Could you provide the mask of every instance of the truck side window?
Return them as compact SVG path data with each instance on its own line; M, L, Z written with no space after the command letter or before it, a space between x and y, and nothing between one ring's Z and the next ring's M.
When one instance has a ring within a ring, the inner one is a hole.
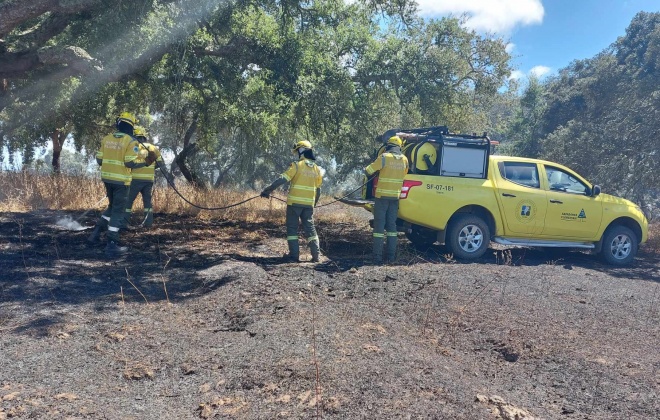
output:
M549 186L551 191L558 191L575 194L586 195L587 191L589 190L587 186L577 179L571 174L564 171L558 168L546 166L546 172L548 179Z
M500 173L503 178L520 185L533 188L540 188L539 178L537 165L535 163L515 162L508 162L500 162L499 167Z

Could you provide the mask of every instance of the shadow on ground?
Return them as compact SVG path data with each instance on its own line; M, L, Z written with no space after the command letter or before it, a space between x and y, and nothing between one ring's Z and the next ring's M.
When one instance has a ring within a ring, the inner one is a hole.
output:
M187 216L156 215L157 227L150 230L136 230L123 233L123 238L132 251L117 260L105 259L102 246L94 247L85 243L90 229L98 216L93 214L81 221L87 230L66 230L56 224L59 219L76 217L68 212L42 211L33 213L5 213L0 219L0 305L21 305L36 308L44 313L17 331L43 334L51 323L57 323L59 305L73 305L92 302L97 311L113 310L120 301L147 302L180 301L201 296L229 284L245 275L267 275L272 269L283 265L282 254L270 248L276 237L282 242L285 226L272 224L199 219ZM560 266L567 270L578 268L602 272L615 277L637 280L660 282L660 259L655 255L646 255L642 252L632 267L619 268L602 264L597 256L575 251L547 251L524 248L492 248L480 259L470 263L485 267L507 265L512 267L550 265ZM347 223L320 223L318 229L322 249L325 257L321 263L307 265L314 270L325 273L340 273L358 269L370 263L371 237L368 227ZM442 270L443 264L457 263L441 246L435 245L420 252L403 238L399 242L399 259L392 266L424 265L426 271ZM263 272L244 272L234 262L250 263ZM301 247L301 258L306 259L306 247ZM252 254L253 249L266 251Z

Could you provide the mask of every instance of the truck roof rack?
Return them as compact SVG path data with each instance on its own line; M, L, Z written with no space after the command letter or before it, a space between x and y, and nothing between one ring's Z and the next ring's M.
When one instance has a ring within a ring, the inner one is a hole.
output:
M447 131L437 130L416 129L414 130L407 130L397 131L396 134L398 135L408 143L426 142L437 143L455 142L472 144L489 145L492 143L486 132L481 135L475 133L471 134L457 133L451 133Z
M472 178L485 178L488 170L489 155L493 153L492 147L500 143L495 141L491 141L486 132L481 135L476 134L451 133L447 126L433 126L410 129L390 129L378 138L385 144L392 136L397 135L403 139L407 145L403 150L411 164L410 169L412 173L430 174ZM418 152L428 143L434 145L435 151Z
M379 136L380 140L385 144L389 139L389 138L395 135L405 134L409 134L417 136L439 136L449 134L448 126L433 126L431 127L426 127L410 129L402 129L400 128L387 130L383 135Z

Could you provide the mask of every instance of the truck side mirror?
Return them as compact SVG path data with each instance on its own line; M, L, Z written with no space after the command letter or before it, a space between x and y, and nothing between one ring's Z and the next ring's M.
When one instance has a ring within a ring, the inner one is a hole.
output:
M594 197L598 196L601 192L601 187L598 185L594 185L593 188L591 196Z

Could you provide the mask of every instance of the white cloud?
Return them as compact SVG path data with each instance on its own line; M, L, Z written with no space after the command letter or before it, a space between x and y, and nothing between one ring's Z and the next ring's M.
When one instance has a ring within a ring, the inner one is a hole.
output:
M510 54L515 50L516 44L512 43L507 43L505 47L505 51Z
M539 65L534 67L529 71L529 74L535 76L536 78L540 78L547 74L551 72L552 70L551 68L546 66Z
M512 71L509 77L509 80L518 80L523 78L526 77L525 73L521 71L517 70L513 70L515 71Z
M538 65L531 69L526 73L520 70L516 70L512 71L507 80L517 80L526 79L532 76L538 79L542 78L543 76L547 75L552 72L551 68L546 66Z
M417 0L421 15L427 17L435 17L450 14L456 15L467 14L469 18L466 26L475 30L497 33L509 33L516 25L528 25L541 23L544 15L544 10L541 0Z

